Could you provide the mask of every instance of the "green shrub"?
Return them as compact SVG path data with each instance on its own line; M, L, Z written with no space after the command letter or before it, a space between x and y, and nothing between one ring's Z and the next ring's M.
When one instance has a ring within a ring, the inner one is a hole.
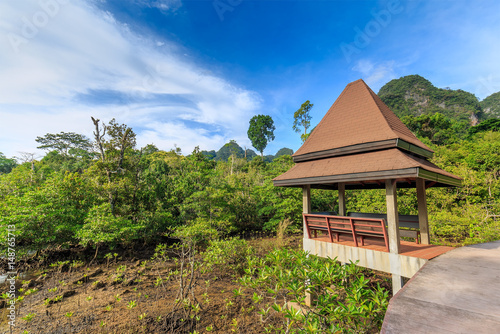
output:
M185 243L196 248L203 248L207 246L210 240L218 239L222 232L222 231L217 228L222 228L222 226L218 226L214 223L201 218L198 218L189 224L180 227L176 229L172 236L181 239Z
M247 266L248 261L248 257L254 254L253 248L244 240L237 238L232 238L224 240L211 240L207 249L203 254L203 260L210 270L217 266L221 269L230 269L233 273L243 274L244 270Z
M275 249L266 255L264 259L250 258L244 276L240 278L240 284L247 288L253 290L253 300L261 315L261 319L264 323L272 318L272 313L282 316L284 322L283 326L287 328L289 333L370 333L380 329L388 303L388 291L378 285L374 287L372 283L361 273L362 269L353 264L343 266L335 260L322 258L310 255L303 251L296 251L284 249ZM307 290L314 296L311 306L306 305L305 300ZM301 311L295 308L290 302L300 305Z
M125 243L134 240L137 236L141 228L141 226L137 224L133 224L125 217L115 216L111 213L111 209L109 203L105 203L93 207L85 220L85 225L76 233L82 245L92 244L93 245L97 245L100 243L106 243L112 246L121 243Z

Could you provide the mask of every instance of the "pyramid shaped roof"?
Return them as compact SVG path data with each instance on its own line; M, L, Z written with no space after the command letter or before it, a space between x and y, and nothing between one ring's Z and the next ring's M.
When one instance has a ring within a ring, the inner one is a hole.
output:
M349 83L305 142L294 155L295 162L334 156L350 153L353 149L356 152L364 152L388 147L413 148L414 153L426 157L432 156L433 151L419 140L415 136L369 87L362 79Z

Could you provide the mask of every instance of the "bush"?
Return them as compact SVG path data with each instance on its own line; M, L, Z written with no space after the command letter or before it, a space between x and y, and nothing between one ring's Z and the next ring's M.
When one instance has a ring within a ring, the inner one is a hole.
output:
M176 231L171 236L181 239L181 241L187 245L197 248L205 248L209 244L210 240L218 239L223 232L217 227L221 228L223 226L218 226L214 223L201 218L198 218L191 223L187 225L182 226L176 229Z
M115 216L111 213L111 209L109 203L105 203L93 207L85 220L85 225L77 233L80 243L85 246L89 244L98 245L101 243L106 243L112 247L119 243L126 243L136 239L139 232L142 227L138 224L134 224L125 217Z
M232 238L224 240L211 240L208 247L203 255L203 259L208 268L212 269L217 266L222 270L226 269L230 269L233 273L242 274L247 266L248 261L248 257L254 254L253 248L244 240L237 238Z
M253 291L253 299L259 309L264 323L273 318L273 314L281 315L284 319L283 327L274 328L277 332L284 327L290 333L368 333L380 329L388 303L388 291L377 285L375 288L361 272L361 268L353 264L343 266L337 261L309 255L303 251L295 251L284 249L275 249L266 255L264 259L252 258L239 283ZM316 295L311 306L305 304L306 292ZM301 310L296 309L290 302L300 305Z

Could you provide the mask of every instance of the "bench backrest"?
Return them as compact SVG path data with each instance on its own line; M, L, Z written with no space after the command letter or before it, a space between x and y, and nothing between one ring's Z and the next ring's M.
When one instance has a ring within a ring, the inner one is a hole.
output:
M318 228L324 227L326 229L328 223L328 227L332 229L342 229L349 230L351 229L350 224L350 219L348 218L321 214L317 213L311 214L303 214L306 224L310 226L314 226Z
M406 228L419 229L419 225L418 216L416 215L399 215L399 226L402 227ZM352 212L348 212L348 216L353 217L364 218L385 219L386 223L386 227L387 225L387 214L366 213Z
M344 218L336 216L329 216L328 218L328 222L330 229L335 230L352 230L351 223L349 218Z
M314 227L317 229L327 228L327 226L334 231L337 230L341 230L352 231L353 227L356 232L369 232L377 234L385 234L386 228L385 229L386 224L384 218L364 217L356 217L348 218L348 217L324 215L313 213L315 214L303 214L306 224L310 227Z
M386 234L386 224L382 217L382 219L367 218L363 218L359 217L361 219L351 219L354 226L356 233L369 233L382 235Z
M307 225L311 225L319 227L324 227L326 230L327 228L327 223L325 218L320 216L312 215L307 215L303 214L304 218L305 221Z
M331 241L333 242L333 234L335 234L338 242L339 240L339 234L352 234L353 240L356 247L358 247L358 236L361 236L361 244L362 246L364 241L363 236L369 236L383 238L387 251L389 251L387 232L385 220L378 218L345 217L339 216L322 215L314 214L305 214L304 212L303 216L309 238L311 238L311 230L315 231L319 230L328 232Z

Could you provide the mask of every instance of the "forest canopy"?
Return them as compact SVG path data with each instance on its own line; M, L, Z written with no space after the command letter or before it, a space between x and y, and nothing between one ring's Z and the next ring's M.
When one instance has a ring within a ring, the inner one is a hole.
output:
M104 244L110 247L139 240L154 241L171 234L181 226L215 230L222 235L231 235L247 230L262 230L274 232L281 221L292 221L291 231L301 232L302 193L300 189L273 186L272 179L294 166L289 147L279 150L275 156L259 156L252 150L241 147L233 140L217 151L200 151L197 147L189 155L182 155L179 147L165 152L152 144L138 148L133 129L113 119L107 123L93 119L95 129L93 138L69 132L40 136L35 139L47 153L42 159L19 163L0 154L0 221L2 225L15 225L19 246L32 250L54 247L67 247L78 244L96 248ZM427 190L432 241L451 244L467 244L500 239L500 125L498 118L489 118L472 127L467 119L481 107L473 102L468 108L456 107L459 100L470 101L470 96L461 92L455 93L437 89L420 76L409 76L402 82L392 81L381 89L381 94L412 132L435 151L433 163L463 179L463 187L432 189ZM384 191L379 190L347 191L347 210L380 213L385 211ZM312 211L338 211L337 191L312 190ZM416 189L400 189L398 198L400 214L417 214ZM435 111L415 109L415 100L421 99L424 91L430 92L428 107ZM453 107L460 112L457 117L450 117ZM442 106L453 106L445 112L438 112ZM407 92L418 87L420 95ZM0 232L6 238L6 228Z

